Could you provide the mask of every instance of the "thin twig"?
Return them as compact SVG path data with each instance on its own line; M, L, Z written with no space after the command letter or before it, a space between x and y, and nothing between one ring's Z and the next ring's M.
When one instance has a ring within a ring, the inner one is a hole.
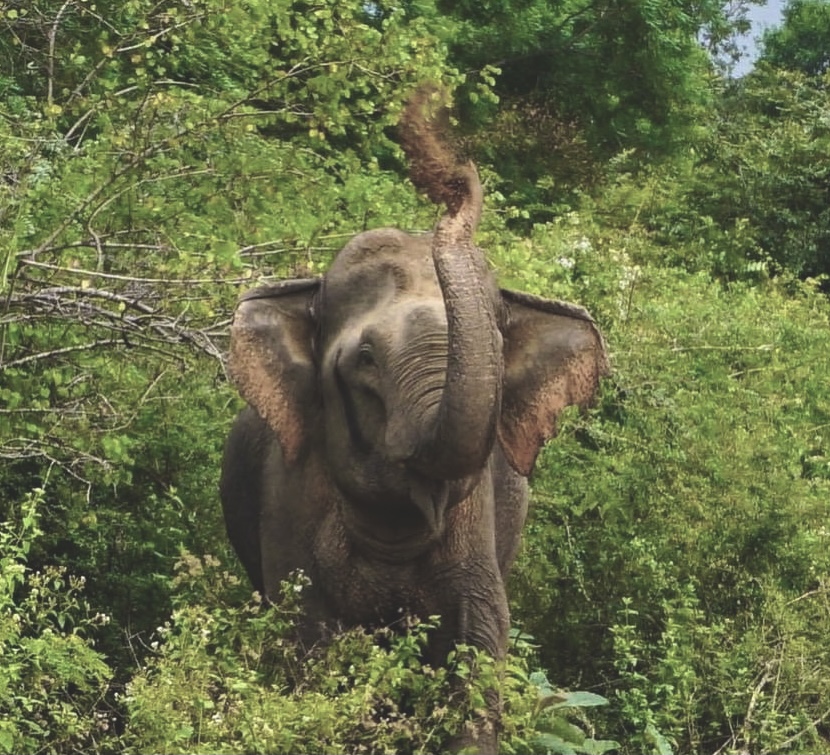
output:
M814 590L809 591L789 601L786 605L792 605L802 600L819 595L830 595L830 585L822 585L822 586Z
M773 669L777 667L777 663L773 661L767 661L763 674L753 690L744 719L742 730L742 736L747 745L751 740L751 736L750 729L753 722L753 717L761 694L764 688L774 677Z
M32 295L32 298L38 298L44 296L60 296L64 294L70 294L78 296L87 296L101 298L135 308L147 314L155 314L156 310L134 298L121 295L101 289L87 288L71 286L63 286L61 287L45 288Z
M809 723L800 731L796 734L783 741L776 744L776 752L783 752L793 743L809 731L821 723L830 716L830 708L825 713ZM772 751L768 749L760 751L759 755L769 755Z
M71 274L79 276L144 284L194 285L213 284L233 284L250 283L252 279L249 275L235 278L174 279L168 278L146 278L108 273L79 268L71 268L42 262L28 258L23 258L20 262L22 266L27 266Z
M22 357L0 365L0 371L30 363L40 360L69 353L83 351L87 351L104 346L122 344L123 341L116 339L103 339L96 341L74 346L70 346Z
M772 351L774 348L774 344L762 344L757 346L718 346L712 345L690 346L673 346L671 351L676 352L699 351Z
M65 0L64 4L59 10L51 27L48 36L48 58L47 67L48 71L47 92L47 105L51 107L53 103L54 75L55 51L57 32L62 16L72 0Z

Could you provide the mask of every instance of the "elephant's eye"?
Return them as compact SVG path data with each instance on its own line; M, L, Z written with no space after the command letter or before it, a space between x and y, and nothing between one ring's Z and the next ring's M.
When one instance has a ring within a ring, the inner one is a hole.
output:
M357 361L359 367L376 367L376 362L371 344L364 343L359 347Z

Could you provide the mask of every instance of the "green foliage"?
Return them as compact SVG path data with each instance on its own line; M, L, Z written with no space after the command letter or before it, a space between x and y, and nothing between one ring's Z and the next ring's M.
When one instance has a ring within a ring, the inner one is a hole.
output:
M576 713L580 724L585 725L586 719L583 709L607 705L608 701L599 695L583 691L569 692L554 689L543 672L537 671L530 675L529 682L539 689L539 696L535 707L534 728L538 731L531 742L534 752L545 752L555 755L576 755L581 752L590 755L599 755L619 748L619 743L609 740L598 740L586 735L581 727L569 719Z
M98 738L106 736L111 723L109 713L102 704L111 673L103 658L93 647L92 634L108 617L98 614L92 617L80 596L84 585L84 578L69 575L65 568L53 566L33 573L26 565L33 545L42 534L39 528L40 511L47 501L43 490L35 490L20 503L15 521L0 523L0 700L0 753L43 752L89 752Z
M477 719L492 684L503 690L505 752L604 752L619 743L620 752L829 752L828 440L828 304L820 289L828 272L828 112L822 3L793 2L782 27L765 36L764 63L737 83L715 77L697 39L716 50L734 26L721 3L401 3L174 0L170 3L40 0L7 3L0 12L0 483L0 752L439 751L464 722ZM436 620L426 616L403 634L351 632L313 650L296 643L297 581L275 607L249 601L226 545L215 492L222 440L240 400L226 384L222 361L229 319L238 292L260 280L318 274L349 235L368 227L428 228L436 217L403 180L391 129L411 85L424 79L458 85L464 140L486 179L487 207L479 237L504 285L587 305L606 334L616 370L589 419L568 413L560 437L543 452L532 484L535 503L511 589L515 617L539 642L538 655L518 636L503 667L462 647L445 670L421 666L420 651ZM553 690L547 679L592 693Z
M696 38L701 30L723 23L726 14L721 3L612 2L590 3L579 0L556 2L489 2L485 8L473 2L445 3L445 10L461 21L452 53L466 66L476 71L488 63L502 68L496 91L514 104L517 98L533 95L552 108L563 124L575 121L589 134L589 141L604 152L638 144L655 146L673 138L672 131L680 128L680 120L705 99L707 60Z
M724 88L718 107L708 120L707 126L672 163L641 170L633 153L623 153L609 166L610 183L581 203L581 210L629 233L647 234L649 260L684 268L711 272L726 279L760 280L784 272L804 277L823 275L830 271L830 223L827 172L830 143L828 139L828 91L820 79L809 79L801 73L758 66L750 75Z
M420 661L430 631L436 628L437 616L426 622L413 621L402 631L381 630L373 634L358 630L335 636L328 645L305 651L296 638L300 594L307 582L301 574L285 585L281 599L267 607L256 597L240 607L238 581L211 555L201 559L185 554L177 565L175 610L150 643L151 656L127 684L125 692L105 700L112 671L94 647L93 634L108 618L99 614L91 617L79 596L84 581L55 568L33 573L24 565L33 542L41 535L37 523L45 494L39 490L20 504L20 525L0 530L3 582L0 598L0 650L3 654L0 752L338 752L439 752L462 727L484 715L488 690L499 686L505 691L504 752L596 753L600 755L615 744L592 739L568 719L577 712L607 702L595 695L553 691L543 673L527 671L530 646L520 639L504 668L471 647L459 647L450 657L446 668L431 669Z
M765 31L761 40L761 53L758 59L778 68L783 68L802 72L810 76L818 76L827 72L830 61L830 5L824 0L790 0L784 8L781 25Z
M465 108L465 122L479 126L467 144L478 160L495 166L498 190L514 204L521 204L534 222L548 222L564 208L574 208L578 191L597 188L607 160L622 149L636 149L642 163L681 151L696 134L700 121L713 104L715 91L712 60L700 42L705 35L711 50L718 50L733 31L744 27L741 17L731 6L718 0L700 3L655 1L505 0L483 4L476 2L441 3L458 28L452 37L451 54L459 68L488 74L497 70L493 89L499 101L477 100ZM511 225L517 228L527 228L518 218Z
M429 632L437 627L437 616L425 621L412 620L396 631L386 629L371 633L358 629L333 637L327 645L303 651L295 636L299 596L307 581L301 574L284 585L281 599L266 607L257 598L240 608L237 600L227 601L229 577L215 558L186 556L179 565L177 608L152 643L155 654L128 685L125 703L128 718L121 744L124 752L314 752L417 753L445 751L449 738L485 713L487 691L497 685L504 694L503 751L507 753L593 753L600 755L616 744L591 738L568 719L586 708L607 703L597 695L554 691L542 672L528 672L529 644L519 637L504 669L471 647L460 647L449 656L447 667L434 669L421 663Z
M377 24L363 3L325 2L307 6L252 1L241 5L215 0L158 4L143 0L97 3L44 1L1 15L0 54L11 77L0 90L0 275L0 458L7 462L0 475L0 510L42 481L49 468L56 502L43 517L44 535L32 557L38 563L70 560L89 578L89 600L115 617L106 649L128 661L119 631L147 632L169 614L169 573L181 547L220 553L225 546L214 492L223 437L239 399L226 387L222 362L229 317L240 289L265 276L314 275L348 235L365 224L429 224L413 195L381 165L398 153L385 134L412 84L424 78L451 81L458 75L444 64L445 50L424 21L390 6Z
M829 695L826 615L828 561L828 480L824 463L829 408L824 378L828 365L827 301L813 289L791 281L723 287L707 277L648 267L618 300L625 308L598 312L613 350L615 377L607 384L599 410L589 423L575 419L544 452L533 484L536 501L512 590L517 618L541 642L543 662L561 683L597 688L611 699L614 712L602 728L624 743L623 751L642 752L657 748L657 733L681 752L713 751L722 746L773 751L828 752L828 741L821 728ZM593 242L606 267L593 286L609 291L625 277L608 247Z
M448 703L447 671L422 668L418 658L430 625L422 625L401 636L386 635L387 648L381 648L373 636L356 631L335 639L333 644L307 658L302 667L296 662L299 649L292 636L296 601L291 593L302 586L301 581L287 587L285 604L267 609L255 601L241 611L234 604L211 608L189 602L174 613L171 625L163 630L159 656L130 683L126 702L130 717L126 735L127 751L212 752L330 752L341 751L372 752L433 750L462 719Z

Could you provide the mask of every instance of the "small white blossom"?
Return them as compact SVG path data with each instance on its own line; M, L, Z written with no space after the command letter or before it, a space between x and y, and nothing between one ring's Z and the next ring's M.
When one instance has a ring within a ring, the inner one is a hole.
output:
M590 241L587 237L583 236L574 244L574 248L576 252L584 253L592 251L593 247Z
M640 265L635 265L633 266L623 266L621 270L621 275L619 283L619 287L622 289L627 289L639 279L640 275Z
M569 270L575 266L575 259L568 257L561 257L557 259L558 264L562 267Z

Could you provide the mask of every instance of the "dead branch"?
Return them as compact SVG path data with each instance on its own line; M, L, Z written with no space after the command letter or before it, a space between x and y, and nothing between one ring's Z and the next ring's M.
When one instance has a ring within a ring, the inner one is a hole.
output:
M59 348L22 357L0 364L0 372L15 367L19 367L40 360L47 359L74 352L87 351L107 346L117 345L122 342L117 339L102 339L88 343Z
M250 277L241 276L234 278L202 278L198 279L186 278L151 278L109 273L81 268L72 268L39 261L24 256L20 261L21 267L31 267L58 272L85 278L98 278L104 280L120 281L142 285L163 284L173 286L184 286L218 284L237 285L250 282ZM104 245L116 248L144 248L152 250L164 250L162 246L123 244L125 245ZM93 244L79 243L73 246L94 248ZM19 253L22 255L30 253L32 249Z
M57 34L62 18L67 8L73 0L66 0L58 11L49 31L48 37L47 80L47 103L50 107L53 103L55 51Z

